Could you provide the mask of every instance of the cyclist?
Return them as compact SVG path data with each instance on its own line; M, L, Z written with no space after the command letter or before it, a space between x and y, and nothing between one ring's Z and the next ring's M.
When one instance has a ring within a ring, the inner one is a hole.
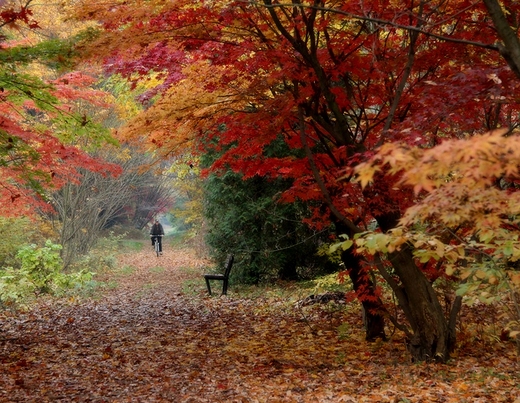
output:
M164 231L162 226L156 218L151 228L150 233L152 245L153 246L155 241L158 242L159 246L159 251L161 255L162 253L162 235L164 235Z

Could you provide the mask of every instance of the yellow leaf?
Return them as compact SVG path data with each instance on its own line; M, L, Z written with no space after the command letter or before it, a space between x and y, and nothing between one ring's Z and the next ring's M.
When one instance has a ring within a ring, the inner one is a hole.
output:
M467 391L469 389L469 385L467 383L463 382L456 382L454 385L456 389L463 391Z
M372 181L373 178L375 173L379 170L378 166L373 165L366 163L368 164L360 164L358 168L356 170L357 175L356 180L361 183L362 188L365 188L368 184L368 183Z
M469 269L462 271L460 277L463 280L469 277L472 273L473 272Z
M439 242L437 245L436 251L437 255L441 258L444 256L445 246L444 244Z
M509 337L512 338L514 338L518 336L519 334L520 336L520 331L510 331L509 333Z
M515 285L515 286L520 287L520 273L510 273L511 282Z
M484 271L479 269L479 270L476 271L475 276L479 279L485 279L487 277L487 273Z

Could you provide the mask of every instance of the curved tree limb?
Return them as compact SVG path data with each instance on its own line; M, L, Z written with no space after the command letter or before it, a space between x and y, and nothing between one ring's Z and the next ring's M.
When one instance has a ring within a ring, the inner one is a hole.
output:
M468 45L498 51L500 50L500 46L495 44L488 44L480 42L472 41L440 35L426 30L419 26L412 26L398 23L391 21L373 17L359 15L332 8L310 5L288 3L266 4L259 3L248 0L243 0L249 4L257 6L262 6L268 8L280 7L278 8L288 7L314 8L314 9L326 11L346 16L356 20L367 21L381 24L386 26L390 26L408 31L412 31L426 35L443 41ZM488 0L492 2L496 2L496 0Z

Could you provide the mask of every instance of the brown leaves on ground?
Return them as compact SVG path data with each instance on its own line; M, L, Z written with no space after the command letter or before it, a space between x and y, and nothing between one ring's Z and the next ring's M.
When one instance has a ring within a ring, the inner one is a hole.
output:
M519 366L511 345L473 345L449 364L410 364L402 340L397 338L387 343L365 343L360 318L353 306L352 313L326 306L298 308L277 297L267 296L247 300L232 292L228 297L207 297L202 273L209 263L198 258L189 250L169 250L160 258L153 257L151 250L121 257L121 264L131 269L116 275L117 287L106 290L100 298L78 302L47 302L24 314L2 314L0 325L0 402L336 402L520 402ZM191 292L182 293L183 284L193 284Z

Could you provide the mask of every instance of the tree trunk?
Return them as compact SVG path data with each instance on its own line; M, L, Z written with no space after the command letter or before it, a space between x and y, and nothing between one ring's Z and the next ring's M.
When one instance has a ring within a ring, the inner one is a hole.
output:
M363 320L366 332L366 341L373 341L379 338L386 340L385 328L385 309L382 302L375 292L375 286L371 279L367 270L362 267L360 257L355 255L351 249L349 249L341 253L341 258L347 269L355 291L357 296L363 307Z
M413 334L407 345L414 361L429 361L433 360L444 362L448 360L455 341L453 332L450 330L448 321L445 317L437 296L430 282L415 264L412 253L408 248L388 254L388 258L401 282L406 297L408 305L404 311L411 315L408 319L412 327Z
M517 33L510 25L498 0L483 0L499 36L503 40L504 44L499 44L499 52L506 61L511 69L518 78L520 78L520 40L517 35Z
M355 293L362 305L363 311L364 324L366 333L365 337L367 341L373 341L379 338L386 340L386 335L384 330L385 324L385 311L384 304L377 295L374 284L371 279L366 269L362 267L361 261L361 257L355 254L351 247L341 253L341 258L352 282ZM341 222L335 220L337 234L347 234L352 235L346 226Z
M399 289L396 293L399 303L408 321L412 331L408 343L408 348L414 361L429 361L433 360L444 362L448 360L455 343L455 334L454 329L450 329L450 319L445 317L444 312L432 284L416 264L411 249L408 247L389 253L387 257L400 281ZM386 212L376 217L378 224L382 231L386 232L397 225L400 217L399 211L391 208L390 203ZM382 184L377 189L384 189ZM387 200L392 200L389 196Z
M282 266L278 272L278 278L282 280L291 281L295 281L299 278L298 277L297 267L294 260L290 261L285 261Z

